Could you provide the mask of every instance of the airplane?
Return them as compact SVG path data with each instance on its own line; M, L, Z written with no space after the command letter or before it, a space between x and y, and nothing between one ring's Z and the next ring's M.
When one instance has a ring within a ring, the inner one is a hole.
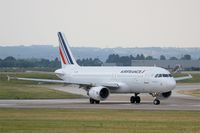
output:
M68 43L66 39L64 34L58 31L59 51L61 62L61 68L55 71L55 73L61 80L40 79L30 78L10 77L7 78L11 79L32 81L43 82L50 82L57 83L72 84L79 85L79 87L85 89L89 98L89 104L98 104L102 101L107 99L111 93L133 93L134 95L130 97L130 103L134 103L139 104L141 100L140 96L137 96L141 93L148 93L154 97L153 104L158 105L160 104L160 100L169 98L172 94L172 90L176 87L176 81L188 79L193 78L190 74L187 76L182 77L174 78L169 71L163 68L158 67L154 66L150 67L132 67L134 66L126 67L120 67L116 66L108 67L101 66L95 67L92 66L88 67L79 66L76 61L71 51Z

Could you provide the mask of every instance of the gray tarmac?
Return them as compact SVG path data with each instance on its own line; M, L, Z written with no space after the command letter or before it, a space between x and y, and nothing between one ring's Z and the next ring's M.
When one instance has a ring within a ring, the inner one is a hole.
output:
M35 100L0 100L0 108L47 108L68 109L123 109L144 110L191 110L200 111L200 98L198 97L190 96L177 93L178 90L196 89L200 89L200 84L178 84L174 91L173 91L172 95L169 99L163 100L161 100L161 104L159 105L154 105L153 102L153 97L148 94L142 94L140 95L141 99L141 103L139 104L130 104L129 99L132 94L111 94L107 100L103 101L99 104L89 104L89 102L88 98L76 99L57 99ZM86 93L84 90L80 89L76 86L48 86L52 89L68 92L77 94L86 95Z

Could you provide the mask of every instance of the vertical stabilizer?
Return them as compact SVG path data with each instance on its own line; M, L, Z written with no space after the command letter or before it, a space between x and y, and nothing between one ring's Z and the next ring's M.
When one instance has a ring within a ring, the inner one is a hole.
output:
M58 32L59 48L59 52L61 60L62 66L62 68L68 65L73 65L78 66L77 62L76 61L73 56L67 41L65 38L64 34L60 32Z

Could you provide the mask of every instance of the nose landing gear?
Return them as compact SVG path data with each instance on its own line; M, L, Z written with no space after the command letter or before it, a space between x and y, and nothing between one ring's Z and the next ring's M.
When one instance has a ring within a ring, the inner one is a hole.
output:
M159 105L160 104L160 100L156 99L153 101L154 106L155 105Z
M151 95L155 98L153 102L154 105L159 105L160 104L160 100L158 99L159 95L159 93L150 93L150 95Z

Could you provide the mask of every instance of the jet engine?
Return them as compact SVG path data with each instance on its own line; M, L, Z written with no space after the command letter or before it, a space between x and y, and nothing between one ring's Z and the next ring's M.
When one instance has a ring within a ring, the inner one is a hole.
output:
M159 99L166 99L170 97L172 93L172 91L168 91L170 92L166 92L157 94L156 98Z
M90 90L88 92L88 96L93 99L98 100L104 100L109 96L110 92L108 88L101 86L97 86L99 87L94 87L90 88Z

